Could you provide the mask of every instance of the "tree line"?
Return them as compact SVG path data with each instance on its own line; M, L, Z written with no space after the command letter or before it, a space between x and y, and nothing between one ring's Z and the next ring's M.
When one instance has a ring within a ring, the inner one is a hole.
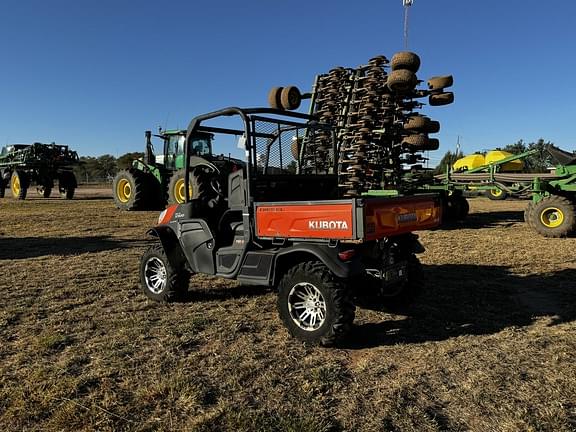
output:
M86 156L80 157L80 164L75 167L74 171L78 181L82 183L105 182L111 182L118 171L129 167L133 160L144 157L142 152L129 152L117 158L111 155L107 154L98 157ZM496 147L495 150L501 150L509 152L513 154L518 154L533 150L536 151L524 159L525 169L528 172L546 172L548 168L556 164L546 150L547 145L554 144L541 138L534 142L528 143L521 139L515 143L507 145L503 147ZM438 165L434 169L436 173L443 173L447 166L451 167L455 161L465 156L461 151L457 152L447 151L442 158ZM475 153L485 155L488 151L481 151Z
M133 160L144 157L142 152L131 152L123 155L117 158L111 155L107 154L96 157L88 156L84 156L80 157L80 163L74 167L74 172L79 183L102 183L111 182L118 171L129 167Z

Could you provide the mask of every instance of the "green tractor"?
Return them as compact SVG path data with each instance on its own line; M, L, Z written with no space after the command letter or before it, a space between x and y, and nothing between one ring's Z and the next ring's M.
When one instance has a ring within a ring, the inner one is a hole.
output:
M152 134L150 130L145 132L146 146L144 157L133 161L131 167L118 172L113 181L113 196L116 206L123 210L141 210L162 208L166 203L175 204L185 202L185 187L184 150L186 138L186 130L160 130L158 134ZM209 195L213 196L219 194L219 184L217 179L222 172L227 174L243 164L241 161L221 155L217 156L213 154L212 145L213 134L209 133L199 133L193 137L189 191L190 198L194 199ZM162 139L163 150L162 154L156 154L152 142L152 136Z

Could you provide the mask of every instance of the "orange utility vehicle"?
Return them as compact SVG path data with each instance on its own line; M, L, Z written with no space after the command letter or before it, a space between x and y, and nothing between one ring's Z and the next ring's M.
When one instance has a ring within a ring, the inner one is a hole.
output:
M148 232L159 240L145 252L141 259L140 272L142 287L147 297L160 301L174 300L188 291L190 276L196 272L238 280L247 284L277 287L279 316L292 335L306 342L324 345L334 344L348 332L353 322L356 300L367 295L392 309L404 306L421 287L421 266L416 255L424 250L413 231L434 228L440 223L441 207L437 194L384 197L366 196L347 198L340 196L338 185L338 145L333 127L318 122L313 116L267 108L250 109L228 108L194 118L187 129L185 157L187 167L193 154L195 136L213 134L216 146L220 136L234 139L246 158L246 164L229 173L215 172L207 166L201 174L204 187L197 198L191 200L187 189L186 203L170 206L161 213L158 225ZM307 148L325 147L326 157L317 163L315 156L307 153ZM188 168L185 176L187 187L192 174ZM234 121L239 122L234 129L227 126Z

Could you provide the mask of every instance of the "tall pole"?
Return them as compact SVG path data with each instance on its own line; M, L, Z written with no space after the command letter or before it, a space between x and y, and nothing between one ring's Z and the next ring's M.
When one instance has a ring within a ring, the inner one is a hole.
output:
M409 13L408 12L410 7L413 3L413 0L403 0L404 12L404 49L407 50L408 48L408 17Z

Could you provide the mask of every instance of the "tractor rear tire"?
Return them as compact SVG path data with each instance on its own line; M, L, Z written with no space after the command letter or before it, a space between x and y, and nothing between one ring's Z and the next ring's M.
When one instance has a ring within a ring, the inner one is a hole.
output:
M24 200L26 198L29 185L29 179L27 174L23 171L19 170L14 170L11 176L10 185L13 197L20 200Z
M5 189L6 185L4 180L0 175L0 198L4 198L5 196Z
M500 189L490 189L486 191L485 195L491 200L506 200L509 194L505 191Z
M343 281L337 278L333 274L322 262L316 261L302 262L288 270L279 283L277 306L280 318L292 336L309 344L327 346L332 346L346 336L351 329L355 314L355 307L351 299L349 286Z
M171 265L161 244L155 244L147 249L141 258L140 263L140 276L141 286L145 295L152 300L162 302L169 302L179 300L183 298L188 290L191 274L183 268L176 269Z
M406 51L402 51L394 54L390 62L391 70L393 71L400 70L404 69L416 73L420 66L420 59L418 55L412 52Z
M171 177L168 188L168 204L181 204L185 202L185 170L182 169L175 172ZM200 198L201 194L201 185L198 178L191 169L189 180L190 180L189 191L189 199L195 199Z
M114 203L115 203L116 207L122 210L141 210L145 208L145 204L147 200L147 192L145 184L145 173L134 169L120 170L114 178L112 187Z
M556 195L550 195L535 204L529 216L532 223L530 225L534 230L545 237L557 238L564 237L573 232L576 226L576 206L572 201L567 198Z

